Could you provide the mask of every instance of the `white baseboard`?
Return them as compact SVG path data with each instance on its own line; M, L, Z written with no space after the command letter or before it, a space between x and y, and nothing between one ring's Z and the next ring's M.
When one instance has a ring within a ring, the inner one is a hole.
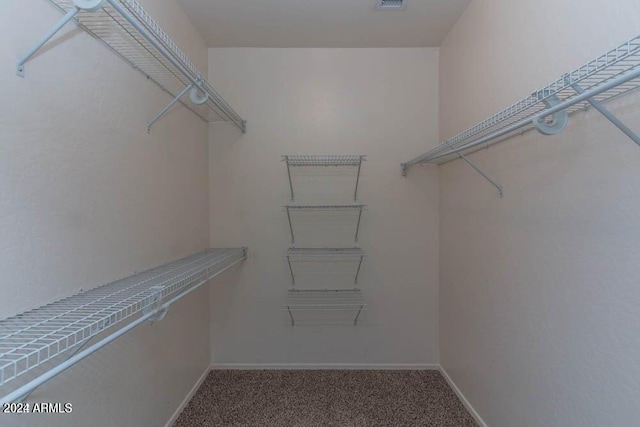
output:
M208 375L212 369L210 365L205 370L201 376L189 392L166 424L166 427L172 427L181 413L195 394L205 380Z
M339 363L316 363L302 364L298 363L294 364L276 363L256 364L234 363L222 363L212 365L212 369L217 370L439 370L439 364L383 364Z
M483 420L475 409L466 398L462 393L443 367L440 365L440 371L445 379L461 401L480 427L488 427L488 424Z

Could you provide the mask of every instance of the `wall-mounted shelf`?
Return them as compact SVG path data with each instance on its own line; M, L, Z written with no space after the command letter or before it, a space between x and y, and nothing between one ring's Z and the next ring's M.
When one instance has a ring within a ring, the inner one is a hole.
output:
M556 134L565 129L569 115L592 107L596 109L636 143L640 146L640 137L621 122L601 105L604 102L640 87L640 35L578 68L562 76L555 81L508 108L435 147L424 154L402 164L403 175L412 166L423 163L442 164L460 157L476 170L502 193L502 188L469 160L466 155L481 148L494 144L519 133L534 129L546 135Z
M170 305L233 266L246 259L246 248L232 249L212 249L61 300L0 321L0 390L7 393L0 399L0 403L20 401L43 383L145 321L162 319ZM37 369L39 376L12 390L7 389L21 377ZM110 333L107 337L78 353L71 353L100 333ZM39 373L46 368L44 375Z
M173 100L146 124L148 129L174 105L179 102L206 121L211 122L223 121L232 123L244 132L246 131L246 122L223 98L211 85L205 77L140 5L136 0L50 0L65 16L23 56L17 62L17 75L25 77L25 63L61 29L72 20L91 35L102 42L130 65L141 72L171 96ZM188 91L190 100L183 100Z
M339 290L304 290L290 289L287 294L287 299L284 307L289 313L292 326L295 326L295 321L294 312L299 311L355 311L354 324L356 326L361 311L367 308L362 293L359 289Z
M295 285L295 277L294 270L292 266L292 262L357 262L357 267L354 280L354 284L358 284L358 279L362 263L366 255L362 249L358 248L289 248L285 255L288 265L292 281L292 285Z
M357 171L354 195L354 202L357 198L358 188L362 162L366 160L366 156L362 155L284 155L282 160L286 162L291 194L291 201L295 200L294 195L293 181L291 175L291 167L357 167Z
M362 213L366 205L362 204L343 204L339 205L285 205L284 207L287 213L289 224L292 244L295 243L295 239L291 217L291 212L333 212L350 211L357 212L358 216L355 234L355 242L357 242Z

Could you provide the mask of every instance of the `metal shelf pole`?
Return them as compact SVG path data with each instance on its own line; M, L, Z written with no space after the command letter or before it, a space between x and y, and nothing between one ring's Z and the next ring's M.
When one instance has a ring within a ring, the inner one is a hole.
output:
M16 72L18 76L25 77L24 64L57 33L80 12L80 8L76 6L68 11L64 17L46 34L25 54L18 60L16 67Z
M360 206L357 223L355 235L355 242L358 242L359 226L360 228L361 219L363 210L363 206Z
M361 268L362 263L364 258L364 256L361 256L360 258L356 272L355 278L354 280L354 284L356 284L358 283L358 279Z
M358 165L357 175L355 187L354 197L354 201L357 201L358 188L360 175L362 163L362 159L361 159L359 164Z
M609 111L599 102L592 98L588 98L588 102L598 111L613 124L617 127L626 135L631 139L640 147L640 137L634 132L629 128ZM571 85L578 94L583 94L585 91L580 85L576 84Z
M287 164L287 170L290 188L291 197L291 201L294 201L294 192L293 187L291 174L290 167L289 163L288 156L285 156L286 166Z
M362 311L363 307L363 305L361 305L354 319L354 326L357 326L357 322L360 315Z
M287 261L291 277L292 281L292 286L295 286L295 278L291 263L290 257L288 255L287 257Z
M152 126L175 104L190 90L196 86L192 83L187 86L165 107L147 124L147 132L150 133Z
M464 155L460 151L456 151L456 154L471 167L482 176L495 187L496 187L499 193L499 197L503 199L503 188L492 179L482 170L471 161Z
M295 242L294 233L292 225L291 217L289 207L286 207L286 209L288 220L290 230L291 238L291 243L294 244Z

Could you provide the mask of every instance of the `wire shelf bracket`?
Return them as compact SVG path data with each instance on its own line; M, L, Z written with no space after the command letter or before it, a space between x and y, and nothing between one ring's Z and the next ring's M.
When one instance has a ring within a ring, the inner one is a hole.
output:
M317 211L354 211L358 212L358 216L357 221L354 241L357 242L362 215L362 213L366 205L362 204L346 204L344 205L285 205L284 207L286 211L291 235L291 243L295 244L295 237L292 223L291 214L293 212L302 212L306 211L310 212Z
M544 135L554 135L564 131L571 115L589 108L594 108L640 147L640 137L603 106L604 102L640 88L640 36L637 36L571 72L565 74L544 88L506 109L411 160L401 165L403 176L414 165L428 163L441 165L457 158L463 159L501 192L501 187L471 163L465 155L501 141L519 133L534 129Z
M245 134L246 122L222 97L209 83L203 75L160 27L140 5L137 0L49 0L65 15L17 61L16 72L18 76L25 77L25 63L67 24L72 21L104 44L133 67L141 72L173 98L166 107L150 120L147 126L147 132L173 106L179 102L204 120L210 122L224 121L233 123ZM180 99L189 91L191 104Z
M24 400L37 388L46 382L139 325L149 321L155 322L163 319L171 305L246 259L247 248L212 249L69 297L21 314L0 321L0 404ZM89 341L101 334L107 334L99 341L85 348ZM26 383L13 388L17 380L26 377ZM35 378L28 379L35 374Z
M289 248L285 255L287 261L292 282L292 286L295 286L295 276L292 262L312 262L316 261L331 262L344 262L348 261L357 262L357 267L353 284L357 285L362 263L366 256L363 250L359 248Z
M361 172L362 162L366 160L366 155L285 155L281 157L286 162L291 196L291 201L295 201L294 194L294 190L291 172L292 167L320 166L329 167L357 167L357 171L354 194L354 201L357 201L359 181Z
M292 289L288 291L284 309L288 311L291 323L291 326L295 326L295 318L294 313L297 311L356 311L353 323L356 326L361 313L367 306L363 297L361 290L357 289L341 289L335 290L331 289L317 290L319 289L307 290L302 290Z

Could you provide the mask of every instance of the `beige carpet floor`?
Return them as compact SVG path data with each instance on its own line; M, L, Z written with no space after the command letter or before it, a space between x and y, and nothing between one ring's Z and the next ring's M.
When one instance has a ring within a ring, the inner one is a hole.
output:
M175 423L175 427L246 426L402 426L464 427L477 425L442 376L439 371L377 371L323 370L231 371L213 370Z

